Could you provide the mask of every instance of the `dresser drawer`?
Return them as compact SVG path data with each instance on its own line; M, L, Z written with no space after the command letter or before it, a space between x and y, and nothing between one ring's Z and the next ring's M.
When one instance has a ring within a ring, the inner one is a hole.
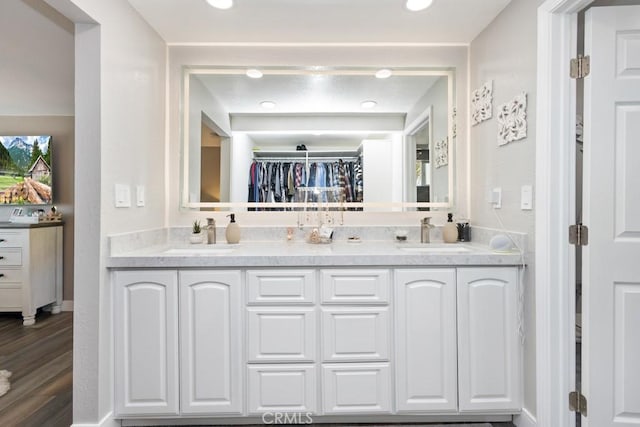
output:
M22 252L21 248L5 248L0 250L0 267L5 266L18 266L22 265Z
M335 307L335 308L322 308L323 362L354 361L384 361L389 360L389 307Z
M355 303L378 304L387 304L389 300L390 274L388 270L359 269L339 270L321 270L321 283L322 303L327 304L350 304Z
M23 274L21 269L11 268L0 268L0 285L12 283L16 283L20 284L23 279Z
M27 242L26 233L20 230L13 231L0 231L0 248L14 247L21 247L25 246Z
M282 271L264 270L249 270L247 273L248 295L248 302L250 305L291 303L302 304L313 304L315 292L315 274L314 270L286 270Z
M0 283L0 309L14 309L17 311L22 311L22 288L20 284L12 283Z

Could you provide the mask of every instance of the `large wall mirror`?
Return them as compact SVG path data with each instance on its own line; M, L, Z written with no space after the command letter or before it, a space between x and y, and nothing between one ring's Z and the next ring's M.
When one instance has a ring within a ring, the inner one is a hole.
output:
M291 210L322 205L326 208L371 211L450 209L454 200L455 144L454 71L449 69L406 68L383 70L363 68L218 68L185 68L183 77L182 130L183 151L181 204L184 208L206 210Z

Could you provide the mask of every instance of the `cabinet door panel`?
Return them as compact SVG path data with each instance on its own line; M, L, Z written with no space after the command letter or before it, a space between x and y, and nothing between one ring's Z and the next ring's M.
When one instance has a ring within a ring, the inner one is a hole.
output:
M249 304L284 304L288 303L303 304L312 304L315 299L315 270L249 270L247 274L248 300Z
M115 388L115 409L117 415L178 414L178 336L177 275L175 271L135 271L115 271L114 276L114 308Z
M460 411L491 410L519 410L521 406L521 348L518 331L517 268L460 268L458 272L458 310L460 389Z
M408 269L396 271L396 381L397 407L399 411L439 412L446 411L456 411L457 405L456 299L455 269Z
M280 307L251 307L247 309L248 321L248 362L280 361L307 361L311 362L316 360L316 314L314 308Z
M323 361L379 361L388 360L389 356L389 319L387 307L358 307L354 308L336 307L336 308L322 308Z
M385 304L389 303L390 274L388 270L372 269L340 269L332 270L326 269L320 271L321 277L322 304L350 304L354 303Z
M314 365L304 364L296 365L252 365L248 366L249 385L248 392L249 410L250 414L263 414L267 412L286 412L313 413L317 412L316 379L316 369Z
M389 413L391 409L391 391L389 363L354 364L337 364L323 365L323 408L325 414L338 414L357 413L361 414L376 413Z
M179 275L180 283L180 316L181 354L181 412L187 414L242 413L241 363L240 302L241 271L181 271Z

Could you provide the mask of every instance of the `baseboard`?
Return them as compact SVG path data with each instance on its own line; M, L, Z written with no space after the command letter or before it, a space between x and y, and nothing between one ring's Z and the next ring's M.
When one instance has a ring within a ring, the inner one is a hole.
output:
M110 412L104 416L102 420L97 423L75 423L70 427L121 427L121 423L113 418L113 414L114 413Z
M73 311L74 309L74 301L72 300L63 300L61 308L62 311Z
M536 427L537 423L536 418L524 407L520 415L514 417L514 424L518 427Z

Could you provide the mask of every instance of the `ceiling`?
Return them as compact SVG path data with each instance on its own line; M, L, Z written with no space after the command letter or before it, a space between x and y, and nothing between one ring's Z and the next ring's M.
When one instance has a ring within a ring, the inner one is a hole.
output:
M191 75L195 78L199 79L220 104L231 114L263 113L267 112L284 114L291 113L392 113L405 114L411 110L437 80L447 76L392 76L386 79L378 79L373 76L375 70L371 70L368 75L303 74L293 75L279 75L265 74L261 79L252 79L242 74L212 74ZM274 101L277 107L267 111L259 105L263 101ZM362 109L361 102L373 99L377 104L373 109Z
M129 0L130 3L168 44L209 43L444 43L469 44L497 15L511 0L435 0L431 8L418 12L411 12L404 7L405 0L236 0L233 9L221 10L210 7L204 0Z

